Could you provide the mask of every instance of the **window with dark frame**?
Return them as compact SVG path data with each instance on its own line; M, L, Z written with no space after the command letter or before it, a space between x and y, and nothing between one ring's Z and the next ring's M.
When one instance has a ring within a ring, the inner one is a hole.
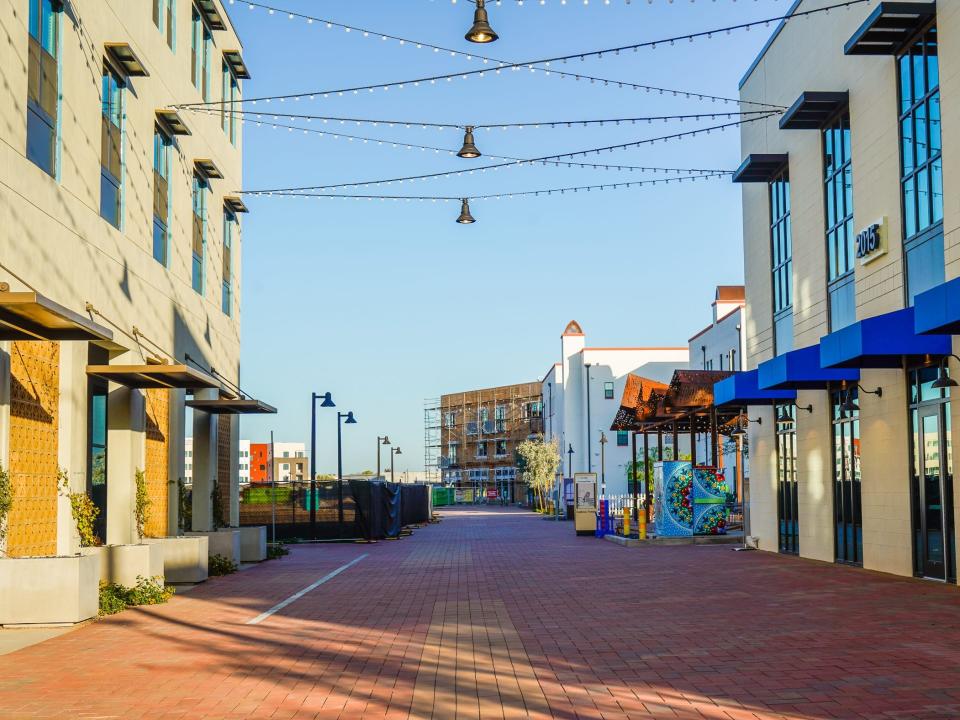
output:
M825 219L828 269L827 278L827 287L829 302L829 330L834 331L850 325L856 320L853 243L854 239L851 146L851 132L849 110L844 109L822 128L825 201Z
M779 552L787 554L799 554L797 466L796 433L795 425L796 407L792 404L775 404L776 452L778 479L777 501L778 515L778 544Z
M495 445L495 455L499 457L503 457L507 455L507 442L504 438L504 440L496 440Z
M629 431L619 430L617 433L617 446L627 446L629 438Z
M101 188L100 211L101 217L119 230L121 226L123 171L122 131L123 121L123 100L124 82L119 73L105 63L102 75L102 137L101 160Z
M614 382L604 382L604 399L614 399Z
M57 173L57 141L59 90L58 85L60 6L52 0L29 0L28 83L27 112L26 157L55 179Z
M232 306L233 302L232 283L233 276L232 271L233 236L236 225L236 215L228 208L224 208L223 216L222 287L221 307L224 314L228 316L232 316Z
M861 565L863 544L862 531L860 440L860 425L859 410L842 410L845 399L858 400L858 389L854 388L847 391L836 391L831 394L832 406L834 461L835 558L838 562Z
M945 281L943 226L943 202L941 120L937 32L935 24L919 35L898 58L900 150L904 251L908 305L912 305L916 295Z
M787 168L784 168L779 175L769 182L770 229L771 243L774 346L775 354L782 354L793 349L793 319L792 238L789 177Z

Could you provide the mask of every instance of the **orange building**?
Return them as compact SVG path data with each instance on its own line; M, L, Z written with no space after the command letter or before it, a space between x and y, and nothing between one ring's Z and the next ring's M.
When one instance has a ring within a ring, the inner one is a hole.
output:
M270 465L270 447L269 443L250 443L250 483L265 483L270 482L271 478L269 469Z

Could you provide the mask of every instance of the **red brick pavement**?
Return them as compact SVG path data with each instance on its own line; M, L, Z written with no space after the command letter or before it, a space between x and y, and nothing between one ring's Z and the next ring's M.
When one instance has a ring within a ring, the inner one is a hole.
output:
M888 720L960 718L960 596L956 588L760 553L735 553L723 546L624 548L590 538L576 538L570 524L548 522L525 512L498 510L449 510L441 524L424 528L403 541L364 545L297 546L287 558L209 582L163 606L128 611L0 659L0 718L527 718L671 718L724 720L858 718ZM245 622L364 552L368 557L256 626Z

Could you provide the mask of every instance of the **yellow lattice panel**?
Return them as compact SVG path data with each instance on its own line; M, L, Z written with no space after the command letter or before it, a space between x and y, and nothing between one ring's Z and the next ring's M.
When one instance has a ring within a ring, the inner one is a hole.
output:
M170 391L165 389L147 389L146 394L146 426L145 471L148 495L150 504L144 532L147 537L165 537L168 533L167 523L168 509L168 482Z
M12 342L11 349L11 381L9 471L15 498L8 519L7 553L12 556L32 556L55 555L57 548L59 353L58 342Z
M229 524L231 464L231 416L222 413L218 416L217 447L217 472L218 486L223 512L223 523Z

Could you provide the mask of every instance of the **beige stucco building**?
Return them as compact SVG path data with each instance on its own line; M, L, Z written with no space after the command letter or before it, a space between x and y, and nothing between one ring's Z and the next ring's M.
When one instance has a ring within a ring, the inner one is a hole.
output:
M237 100L246 72L238 39L221 0L153 0L133 3L122 0L63 4L57 0L0 0L0 22L7 38L0 48L0 278L0 459L13 493L0 560L0 623L79 620L89 615L88 575L109 576L112 552L81 549L69 495L86 494L101 511L94 527L103 544L120 547L169 546L167 551L134 550L145 576L195 560L205 574L207 545L158 540L190 531L213 531L215 506L225 524L237 525L237 419L208 403L236 396L239 379L241 268L240 198L230 195L242 186L242 136L228 115L172 112L173 103ZM31 560L40 557L76 570L53 572L64 581L44 591L69 596L73 605L18 615L13 608L44 601L35 596ZM184 437L194 436L194 491L189 513L181 513L178 480L184 476ZM136 474L143 470L150 504L143 543L136 526ZM191 428L185 428L187 401L207 401L207 409L193 409ZM99 570L84 558L101 554ZM223 503L210 501L215 484Z
M761 122L744 124L741 137L744 162L734 178L743 184L746 295L745 322L747 370L757 370L758 389L796 390L796 401L751 406L751 448L751 530L763 550L793 553L816 560L846 562L891 573L956 581L956 537L951 444L959 426L948 380L938 367L955 346L946 324L929 320L960 272L960 205L950 189L960 173L960 144L952 133L960 119L960 2L887 2L863 4L782 24L741 81L741 100L778 106L786 110ZM829 0L800 0L790 12L806 11L832 4Z

